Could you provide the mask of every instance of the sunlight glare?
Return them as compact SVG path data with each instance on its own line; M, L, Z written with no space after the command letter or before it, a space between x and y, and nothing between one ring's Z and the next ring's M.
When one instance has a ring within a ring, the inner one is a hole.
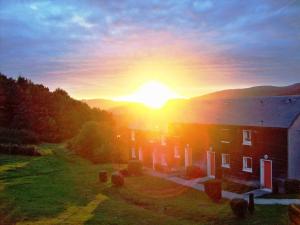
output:
M138 88L137 91L132 94L131 95L118 98L117 100L125 101L129 101L142 103L152 108L161 108L168 100L176 98L181 98L177 94L168 88L168 87L161 83L156 81L151 81L147 83Z

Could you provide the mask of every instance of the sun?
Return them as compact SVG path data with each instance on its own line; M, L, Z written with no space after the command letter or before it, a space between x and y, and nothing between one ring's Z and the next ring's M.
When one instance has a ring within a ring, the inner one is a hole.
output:
M133 93L131 95L118 98L115 100L129 101L142 103L149 107L157 109L162 107L168 100L176 98L180 98L180 96L178 95L165 85L157 81L149 81L141 86Z

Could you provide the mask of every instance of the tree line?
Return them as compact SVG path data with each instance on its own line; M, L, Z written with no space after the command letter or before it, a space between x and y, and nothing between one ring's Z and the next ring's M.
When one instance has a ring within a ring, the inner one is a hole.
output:
M53 91L51 91L46 87L40 84L35 84L31 81L23 77L19 77L16 79L10 78L0 73L0 127L2 130L2 139L16 139L16 136L12 137L11 133L17 134L21 133L25 134L28 133L37 135L40 141L49 142L59 142L74 137L85 123L90 121L101 122L106 122L112 126L113 126L113 118L111 114L103 110L91 108L85 103L74 99L69 96L67 92L59 88ZM23 132L11 132L15 130ZM6 133L7 137L3 137Z

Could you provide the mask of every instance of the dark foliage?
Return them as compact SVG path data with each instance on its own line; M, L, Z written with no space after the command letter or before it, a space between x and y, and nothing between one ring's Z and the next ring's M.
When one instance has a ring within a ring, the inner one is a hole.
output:
M31 131L23 129L19 130L15 129L12 129L0 128L0 143L7 144L36 144L40 142L39 138L37 134Z
M36 148L32 146L28 146L12 144L0 144L0 153L3 154L21 155L34 156L40 156L40 154L36 149Z
M38 134L41 141L54 142L58 142L73 137L80 129L82 125L88 121L111 121L112 119L110 114L104 111L97 109L91 109L87 104L73 99L62 89L57 89L52 92L45 86L33 83L25 78L21 77L15 80L0 74L0 127L15 130L26 130ZM3 140L6 142L16 142L16 140Z
M142 162L139 160L130 160L128 163L128 173L131 175L141 175L142 173Z
M99 174L99 178L100 182L106 182L108 179L107 171L100 171Z
M114 144L114 138L115 136L114 131L110 123L102 122L103 123L93 122L87 122L76 136L68 142L68 148L74 151L78 154L85 158L86 158L95 163L103 163L112 162L113 157L116 150L116 146Z
M111 182L116 186L123 186L124 184L124 178L120 173L116 172L112 174L111 178Z
M245 217L247 212L248 202L246 200L239 198L235 198L230 201L230 205L233 212L238 218L243 218Z
M291 179L287 179L286 181L285 179L285 192L288 194L295 194L300 193L300 181L298 180Z
M217 202L221 200L222 196L222 182L219 180L217 180L213 179L215 180L210 180L204 183L205 192L213 201Z

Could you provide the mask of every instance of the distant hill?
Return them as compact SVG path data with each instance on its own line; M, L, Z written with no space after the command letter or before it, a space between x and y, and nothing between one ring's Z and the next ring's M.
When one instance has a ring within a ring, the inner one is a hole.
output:
M200 96L195 97L188 99L174 99L169 101L166 105L185 104L185 103L200 99L212 99L216 98L220 99L237 98L251 97L260 96L273 96L296 95L300 95L300 83L296 83L288 86L257 86L248 88L238 89L231 89L223 90L215 92ZM91 107L94 107L102 109L116 112L120 113L124 110L127 111L131 111L127 108L137 107L136 106L144 108L143 104L137 103L119 101L115 101L107 99L90 99L86 100L81 100L86 103Z
M300 95L300 83L297 83L292 85L279 87L277 86L257 86L248 88L238 89L232 89L224 90L212 93L197 97L191 99L204 98L217 98L221 99L249 97L262 96L274 96L295 95Z
M94 108L98 108L106 110L113 109L113 108L125 106L129 104L128 102L115 101L108 99L83 99L81 101L87 104L91 107Z
M195 97L188 99L174 99L167 102L167 103L160 111L168 117L175 113L176 109L193 107L193 105L198 104L199 101L206 99L227 99L240 98L260 96L273 96L296 95L300 95L300 82L292 85L279 87L275 86L257 86L248 88L238 89L230 89L219 91L204 95ZM141 118L143 119L146 115L153 114L154 111L139 103L121 102L104 99L93 99L89 100L82 100L90 106L110 111L115 115L124 116L128 118Z

